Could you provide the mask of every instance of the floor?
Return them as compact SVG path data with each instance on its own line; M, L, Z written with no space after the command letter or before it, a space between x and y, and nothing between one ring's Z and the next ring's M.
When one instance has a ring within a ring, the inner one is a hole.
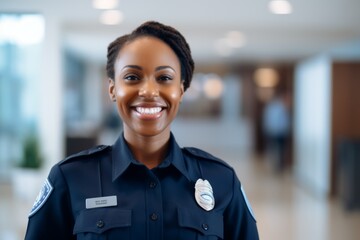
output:
M360 211L356 212L345 212L339 201L316 197L299 186L296 183L288 171L280 175L274 172L270 166L266 162L266 158L253 158L252 162L242 163L238 163L236 168L245 187L258 221L258 228L261 239L282 240L301 240L305 239L310 240L353 240L360 239Z
M188 145L196 144L225 160L235 168L244 187L255 214L261 239L278 240L313 240L355 240L360 239L360 211L354 212L345 212L339 201L315 197L297 184L290 171L280 174L274 172L266 157L252 156L248 150L247 141L241 142L231 141L232 137L236 138L236 133L232 136L227 136L228 144L213 144L207 140L200 144L196 138L197 134L194 134L192 140L187 140L189 136L180 134L184 132L181 125L175 125L174 134L180 142L187 141ZM10 184L0 184L0 240L18 240L23 239L27 221L27 215L32 205L32 199L23 198L15 198ZM189 132L197 131L199 126L194 126ZM219 143L219 138L213 138L215 142Z

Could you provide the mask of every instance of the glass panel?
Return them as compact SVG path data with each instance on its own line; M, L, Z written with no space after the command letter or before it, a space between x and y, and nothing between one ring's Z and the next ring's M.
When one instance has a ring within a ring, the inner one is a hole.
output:
M37 117L37 96L41 93L39 84L41 60L41 50L44 33L44 20L42 16L38 14L8 14L0 13L0 133L0 180L7 180L9 176L9 169L20 161L22 153L22 144L24 136L28 133L36 133Z

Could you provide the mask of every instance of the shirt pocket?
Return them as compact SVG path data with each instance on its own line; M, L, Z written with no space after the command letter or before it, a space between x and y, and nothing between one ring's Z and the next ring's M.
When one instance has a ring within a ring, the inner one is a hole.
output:
M180 208L178 210L178 222L181 229L179 231L181 238L180 239L193 240L191 239L202 240L214 240L223 239L224 234L223 217L221 213L211 211L207 212L201 209L197 210L193 210Z
M86 209L80 212L78 216L75 221L75 225L73 230L73 234L77 235L77 240L100 240L105 239L109 240L114 239L130 239L131 215L131 210L127 210L112 208L97 208L95 209Z

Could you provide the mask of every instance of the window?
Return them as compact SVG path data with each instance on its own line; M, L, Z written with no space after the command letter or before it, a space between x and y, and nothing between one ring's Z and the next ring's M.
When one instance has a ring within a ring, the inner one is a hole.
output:
M41 50L44 33L45 24L42 15L36 14L18 14L0 13L0 133L0 180L6 180L9 176L9 168L21 159L21 145L23 138L28 131L36 132L37 118L37 100L36 96L40 95L39 81L41 70Z

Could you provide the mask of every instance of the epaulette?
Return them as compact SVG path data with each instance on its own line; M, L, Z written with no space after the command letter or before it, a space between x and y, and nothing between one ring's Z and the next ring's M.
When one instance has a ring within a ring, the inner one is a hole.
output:
M232 169L232 167L227 163L223 160L217 157L216 157L209 153L203 150L193 147L184 147L183 149L191 155L197 157L207 160L209 160L214 161Z
M106 149L110 147L111 146L105 145L98 145L98 146L88 149L81 151L77 153L71 155L67 157L59 163L59 165L72 159L79 158L77 157L89 156L100 152L105 150Z

